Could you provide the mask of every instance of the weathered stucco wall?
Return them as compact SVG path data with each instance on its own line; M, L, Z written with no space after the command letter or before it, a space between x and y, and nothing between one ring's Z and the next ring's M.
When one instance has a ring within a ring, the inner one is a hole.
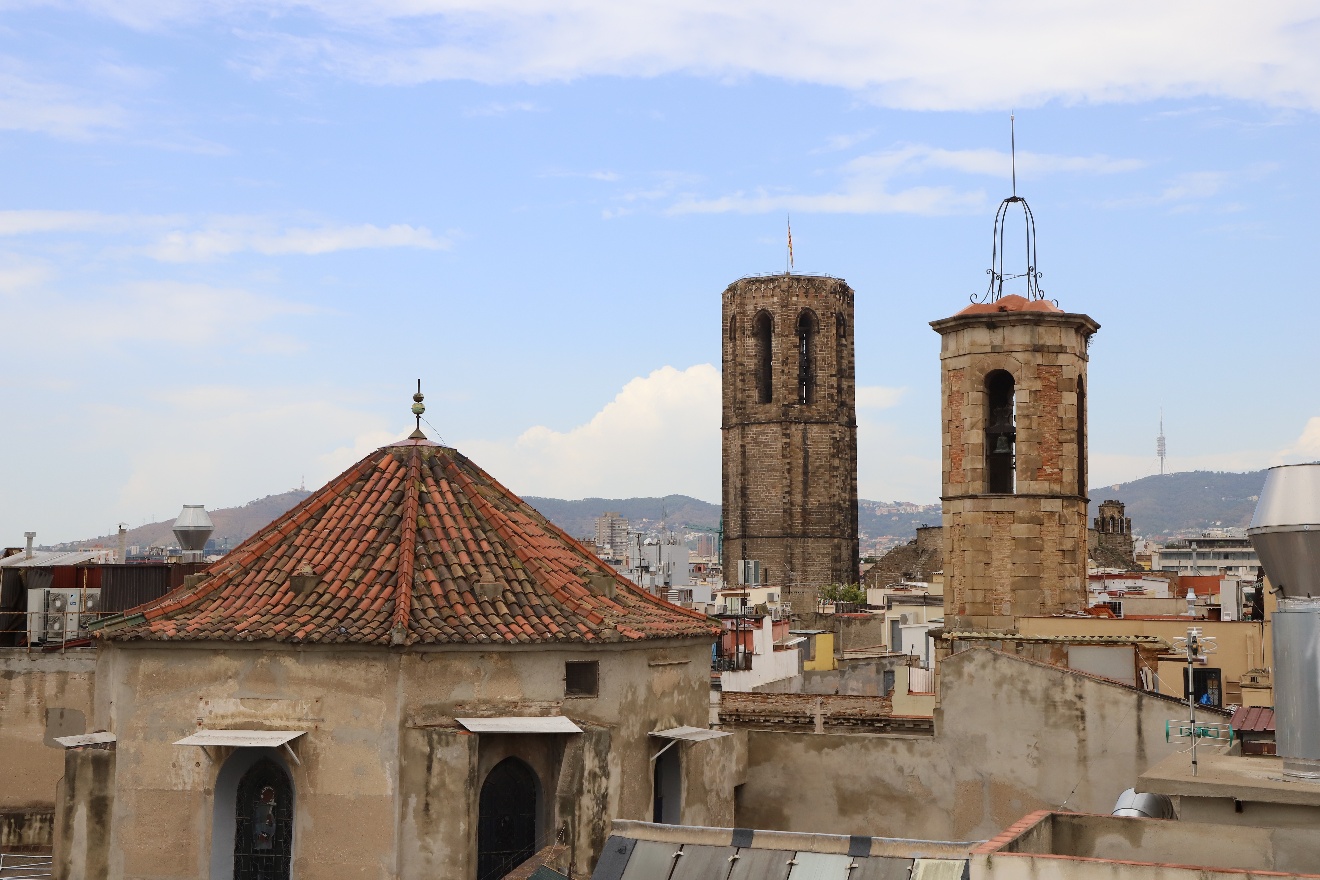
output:
M651 819L651 756L661 743L648 732L683 725L705 727L708 715L708 641L564 649L541 647L429 651L340 648L113 644L102 650L96 719L118 735L113 838L109 854L110 877L190 878L211 876L217 773L227 756L172 744L200 727L306 730L292 745L300 762L289 767L295 788L294 874L319 878L469 877L475 873L478 795L486 773L507 755L529 763L539 780L538 838L547 841L564 828L579 870L594 863L613 817ZM710 769L685 755L684 823L732 822L733 769ZM577 720L585 734L471 735L455 724L455 717L562 714ZM598 697L565 697L564 664L568 660L600 660ZM682 748L732 751L725 738ZM159 828L178 829L168 853L159 846Z
M28 652L22 649L0 649L0 780L0 814L20 814L34 811L54 811L57 784L64 771L64 751L52 738L87 732L92 712L95 654L93 649L72 649L63 653Z
M1164 741L1164 722L1179 710L1171 701L995 652L972 648L943 661L942 706L935 736L748 732L748 780L738 792L736 825L751 828L959 840L990 837L1032 810L1060 808L1109 813L1120 791L1134 784L1141 771L1179 748Z

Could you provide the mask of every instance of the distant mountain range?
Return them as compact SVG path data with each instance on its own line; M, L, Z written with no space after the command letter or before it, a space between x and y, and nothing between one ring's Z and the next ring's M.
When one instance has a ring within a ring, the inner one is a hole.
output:
M232 548L311 494L304 490L293 490L252 501L242 506L207 510L215 528L212 537L218 548ZM168 546L177 544L171 531L175 519L146 524L126 531L126 546ZM62 549L98 546L112 549L117 547L117 535L107 535L57 546Z
M1151 538L1198 534L1206 529L1248 526L1264 481L1265 471L1242 473L1197 471L1142 478L1136 481L1091 489L1091 518L1097 515L1099 502L1112 498L1124 502L1135 533ZM721 506L681 494L660 497L559 499L526 495L526 501L576 539L594 534L594 518L608 512L617 512L639 531L657 531L662 524L675 531L714 530L720 526ZM233 547L312 493L294 490L258 499L242 506L207 511L216 527L213 537L219 547ZM864 539L912 538L918 526L940 524L940 505L873 501L859 500L859 529ZM128 545L159 546L173 543L172 519L139 526L127 532ZM118 537L108 535L58 546L62 548L98 546L115 548Z
M1099 502L1110 499L1123 501L1134 533L1146 537L1190 536L1215 528L1245 528L1249 524L1265 479L1265 470L1244 473L1199 471L1150 476L1130 482L1091 489L1091 518L1097 515Z

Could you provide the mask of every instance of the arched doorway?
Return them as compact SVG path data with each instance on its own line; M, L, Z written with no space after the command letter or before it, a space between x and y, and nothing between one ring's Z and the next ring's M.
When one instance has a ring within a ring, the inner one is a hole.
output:
M235 799L234 880L289 880L292 849L292 808L293 794L291 780L281 767L271 760L263 758L249 768L238 783Z
M479 803L477 880L498 880L536 852L536 823L538 804L538 782L535 774L528 765L519 759L510 757L497 764L487 776L481 790Z

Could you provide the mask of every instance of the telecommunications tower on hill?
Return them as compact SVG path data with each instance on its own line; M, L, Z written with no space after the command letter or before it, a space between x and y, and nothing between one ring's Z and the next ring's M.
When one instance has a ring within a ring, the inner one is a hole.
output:
M1162 410L1161 408L1160 419L1160 428L1156 443L1156 449L1160 464L1160 475L1165 475L1166 441L1163 428Z

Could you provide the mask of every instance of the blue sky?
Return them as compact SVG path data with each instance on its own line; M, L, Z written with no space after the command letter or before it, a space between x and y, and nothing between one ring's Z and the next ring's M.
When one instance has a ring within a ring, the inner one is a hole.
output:
M519 493L571 497L679 492L719 501L719 292L738 276L783 270L785 215L792 213L797 270L843 276L857 291L861 496L930 502L938 498L938 339L927 322L954 313L985 288L993 211L1009 190L1008 113L1017 111L1018 185L1036 213L1045 294L1103 324L1091 350L1092 472L1096 486L1151 474L1161 406L1173 469L1239 470L1320 457L1320 394L1314 390L1320 74L1320 3L1134 3L703 3L347 2L0 3L0 381L5 469L0 525L4 543L69 539L175 514L184 502L220 507L329 478L371 448L410 430L409 395L422 378L432 427Z

